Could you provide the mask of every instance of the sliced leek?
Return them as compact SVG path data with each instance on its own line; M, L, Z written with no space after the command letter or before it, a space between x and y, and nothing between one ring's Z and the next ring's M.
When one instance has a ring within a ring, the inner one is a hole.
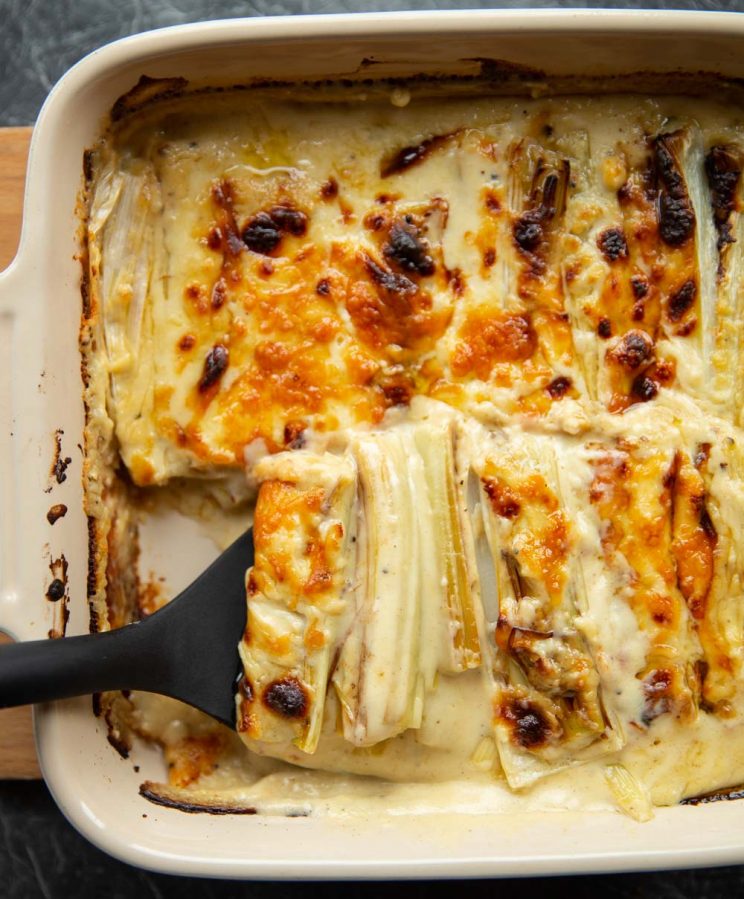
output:
M334 684L342 706L344 737L355 746L373 745L419 725L421 721L426 678L421 663L421 598L419 586L419 532L417 521L419 501L427 502L422 464L409 431L388 431L379 433L353 435L350 449L358 465L362 509L359 532L360 556L357 577L358 596L354 622L344 644L334 676Z
M266 458L256 465L255 474L262 483L255 515L254 534L256 563L247 576L248 611L245 637L239 647L244 669L243 685L238 698L238 727L245 739L268 743L293 742L307 754L316 750L323 723L327 683L338 642L353 610L349 560L351 541L355 539L353 511L356 485L356 468L351 457L319 456L299 451Z
M516 789L559 769L617 749L622 737L612 726L602 702L599 671L577 623L578 615L573 577L575 536L565 510L554 450L544 441L522 439L515 441L492 439L473 466L479 482L479 507L483 516L484 534L495 576L496 601L486 613L494 689L494 726L501 763L510 785Z

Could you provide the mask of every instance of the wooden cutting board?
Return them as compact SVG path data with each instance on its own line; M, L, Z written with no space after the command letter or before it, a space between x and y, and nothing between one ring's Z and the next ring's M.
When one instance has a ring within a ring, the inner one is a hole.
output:
M31 132L31 128L0 128L0 270L4 269L12 260L17 249L21 226L23 193L26 163ZM0 710L0 779L15 778L36 778L41 777L36 756L30 708ZM0 635L0 640L7 639Z

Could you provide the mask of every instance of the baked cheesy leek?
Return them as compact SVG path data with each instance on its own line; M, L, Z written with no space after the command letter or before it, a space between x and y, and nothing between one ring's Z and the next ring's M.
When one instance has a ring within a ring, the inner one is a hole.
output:
M742 303L744 125L737 109L709 98L604 95L533 98L441 93L379 86L308 92L268 89L163 100L115 123L91 153L86 234L88 299L82 339L87 371L89 508L98 536L93 596L111 625L119 623L116 525L134 497L195 488L229 505L255 493L255 563L247 574L247 626L240 650L244 671L236 698L239 739L183 709L173 730L174 703L141 695L128 700L117 720L164 745L172 767L170 787L147 787L152 795L190 795L273 808L290 781L320 802L366 789L355 776L474 785L495 804L549 805L570 780L589 805L600 795L642 820L652 807L744 782L742 663L744 648L744 475ZM111 474L120 459L129 485Z

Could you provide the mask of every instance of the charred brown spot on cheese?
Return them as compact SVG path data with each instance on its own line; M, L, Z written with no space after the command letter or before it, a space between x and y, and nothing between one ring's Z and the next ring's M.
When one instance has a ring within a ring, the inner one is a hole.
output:
M565 396L567 392L571 389L572 383L571 378L564 376L559 376L554 379L548 384L546 389L553 399L559 399Z
M536 164L532 179L532 183L525 209L515 222L512 229L513 240L519 251L528 258L533 275L540 275L544 270L543 248L548 233L556 219L564 214L570 182L570 162L562 159L558 165L553 165L541 158Z
M221 249L223 237L220 227L216 225L209 229L207 237L207 245L211 250L216 251Z
M234 213L234 189L232 183L226 178L212 186L212 199L218 210L219 222L216 228L220 237L220 247L226 257L238 257L244 248L241 240Z
M642 299L648 294L649 288L649 283L643 276L633 275L630 280L632 290L636 299Z
M372 212L374 213L369 213L364 217L363 222L364 227L373 232L378 232L384 229L387 220L385 215Z
M658 381L660 385L667 385L672 383L676 374L676 368L673 360L658 360L647 373L652 375L654 380Z
M186 352L190 351L195 346L196 342L196 337L192 334L184 334L180 339L178 343L178 347L181 351Z
M381 164L380 173L382 178L401 173L422 162L433 152L443 147L454 136L451 134L433 136L422 141L416 145L407 146L399 150Z
M391 294L405 295L416 293L418 288L415 283L405 276L391 271L391 270L377 263L372 257L365 255L364 260L365 266L373 281L387 292Z
M324 278L319 280L316 286L316 293L320 296L326 296L330 295L331 291L331 286L330 282L328 278Z
M518 698L510 697L501 703L500 716L505 722L510 725L514 742L523 749L536 750L544 746L551 737L552 729L545 713L537 704L525 698Z
M389 233L388 241L383 247L383 254L388 261L403 271L424 277L432 275L435 269L435 263L428 251L428 244L421 238L419 230L412 223L401 221L393 223Z
M718 536L715 526L706 507L703 507L700 516L700 525L703 532L709 541L715 544L717 542Z
M63 580L55 577L51 582L47 590L46 596L51 602L56 602L62 599L65 595L65 584Z
M628 256L628 244L624 233L621 228L609 228L601 233L597 240L598 247L608 262L614 262L620 259L626 259Z
M669 246L681 246L693 237L696 221L695 214L681 167L677 157L679 144L683 137L679 132L658 135L652 142L654 172L658 194L658 224L660 237Z
M291 234L294 236L305 236L307 229L307 215L303 212L293 207L285 205L277 205L272 208L269 213L274 221L275 221L283 232Z
M249 596L254 596L258 594L259 590L259 586L256 580L255 575L253 570L251 568L247 581L246 589ZM247 631L246 633L246 641L248 638Z
M502 209L502 204L500 199L494 192L489 190L485 195L485 204L490 213L496 214L500 213Z
M497 478L487 476L482 479L483 487L496 514L503 518L512 519L516 518L520 512L521 506L517 495L512 489Z
M654 720L664 714L668 713L673 707L674 692L673 687L674 673L666 669L658 669L649 673L642 682L644 699L644 704L641 717L642 723L647 726Z
M601 317L598 323L597 330L597 335L603 339L609 339L612 335L612 327L610 319L606 317Z
M289 449L300 449L305 446L306 442L304 435L307 425L304 421L290 421L285 425L283 437L285 447Z
M277 205L266 211L260 211L250 219L244 226L241 233L243 243L253 252L264 255L270 255L276 251L280 244L284 235L289 234L298 237L305 235L307 228L307 214L293 207L285 205Z
M737 207L737 197L742 169L742 155L735 146L718 145L711 148L705 158L705 170L710 191L712 212L717 233L717 245L719 253L729 244L735 242L732 235L731 218Z
M306 718L308 710L309 701L306 689L296 678L289 676L273 682L264 689L262 699L265 705L273 711L287 718Z
M225 301L227 296L227 285L224 278L220 277L216 282L212 290L211 301L211 305L214 310L217 310L221 308Z
M670 296L667 309L668 317L675 322L679 321L689 310L694 304L697 294L697 285L694 279L689 279Z
M241 234L243 242L251 251L261 254L271 254L278 246L282 237L282 233L276 222L265 212L260 212L251 219L244 227Z
M483 255L483 264L485 268L491 268L494 264L496 260L496 252L494 248L488 248Z
M54 525L56 521L65 516L68 510L67 506L63 504L56 504L51 506L47 513L47 519L50 525Z
M457 268L453 269L445 269L445 275L448 283L453 293L458 297L463 295L465 288L465 277L461 269Z
M635 329L627 332L609 352L608 356L618 364L631 371L637 369L651 361L654 355L654 341L648 333L641 330Z
M339 186L337 180L331 176L321 185L320 191L321 197L325 200L331 200L338 196L339 190Z
M411 376L403 370L395 370L394 371L386 372L380 377L378 383L385 399L386 405L391 406L404 406L409 405L415 392L415 385Z
M643 373L635 378L632 385L631 392L633 397L642 402L647 402L653 399L657 396L659 388L658 383Z
M543 230L538 216L533 213L526 213L515 222L513 229L514 240L518 248L524 252L534 252L539 246L543 238Z
M222 344L216 344L209 352L205 359L203 373L198 385L198 389L200 393L205 393L216 384L220 380L228 366L229 360L229 352L227 347Z

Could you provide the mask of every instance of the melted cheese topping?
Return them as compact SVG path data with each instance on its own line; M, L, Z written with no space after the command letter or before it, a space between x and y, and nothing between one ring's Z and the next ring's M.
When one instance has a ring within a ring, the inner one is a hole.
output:
M118 127L97 148L88 229L92 310L101 320L109 408L123 460L137 485L162 484L181 475L220 478L243 465L260 486L238 712L239 731L252 752L194 715L173 729L174 706L140 696L132 713L137 730L165 744L173 786L287 811L282 789L328 808L370 793L358 774L398 781L441 781L430 801L451 807L454 784L479 808L466 782L477 784L489 807L561 807L570 791L583 806L614 801L640 819L649 806L744 781L743 753L722 750L744 742L740 690L744 625L742 586L741 338L741 130L736 116L709 100L600 98L414 100L403 110L373 89L362 102L300 102L266 92L175 102Z
M726 243L738 230L738 169L719 149L739 147L740 134L710 101L645 101L617 97L539 100L479 99L414 101L401 110L372 92L364 103L300 103L256 92L157 110L114 132L97 150L89 225L92 302L103 314L112 410L123 459L137 484L161 483L173 476L242 465L246 447L258 440L272 451L294 445L305 428L321 432L379 423L387 408L424 393L489 420L504 413L528 420L546 417L569 398L615 411L678 387L722 413L739 416L731 401L739 363L731 312L738 308L730 277L739 254Z

